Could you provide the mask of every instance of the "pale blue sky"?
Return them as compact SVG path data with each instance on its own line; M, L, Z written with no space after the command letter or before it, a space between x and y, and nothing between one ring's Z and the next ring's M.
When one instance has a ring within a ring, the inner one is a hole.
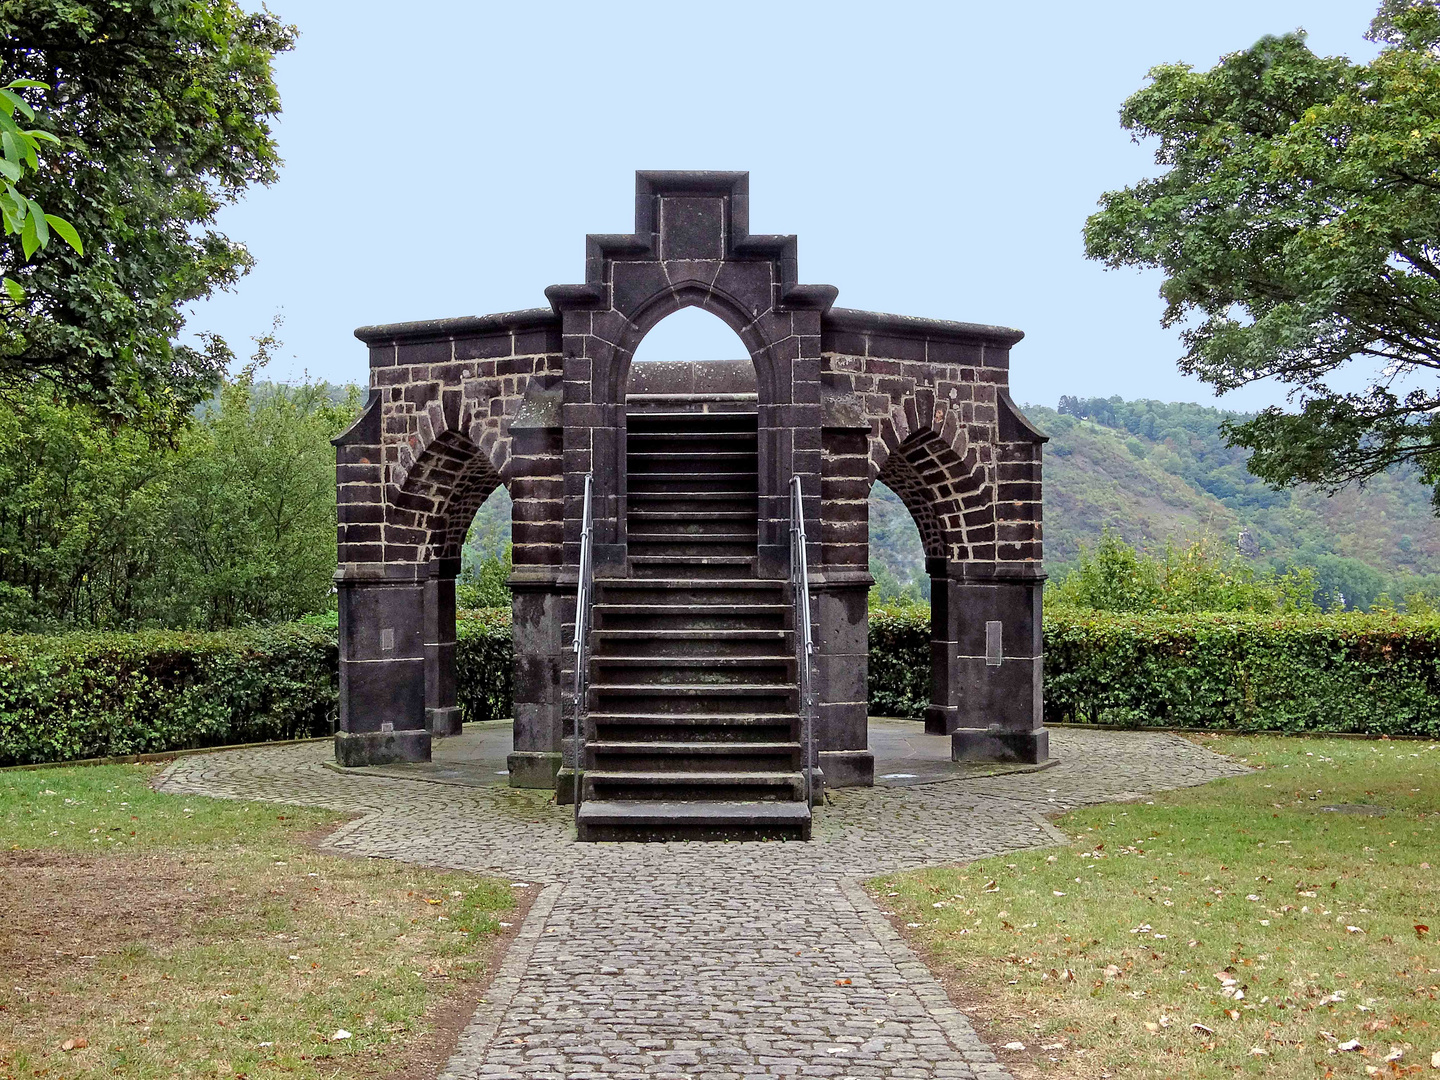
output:
M357 325L544 306L543 287L583 277L583 234L631 231L635 169L747 169L751 174L751 231L798 234L801 280L838 286L841 306L1010 325L1027 332L1011 357L1016 398L1051 405L1064 393L1212 402L1209 388L1176 372L1177 336L1159 327L1158 275L1107 271L1082 259L1080 228L1102 190L1127 184L1152 167L1150 149L1134 146L1117 123L1117 108L1153 64L1178 60L1205 67L1266 33L1305 27L1317 51L1373 55L1362 36L1375 7L1366 0L1208 0L1191 3L744 3L393 3L269 0L276 13L300 26L299 46L276 65L285 111L276 130L285 165L278 183L224 213L222 228L251 247L259 265L236 289L194 309L191 329L220 331L241 354L281 311L285 346L270 376L365 381L366 352L350 333ZM738 355L738 339L700 315L663 322L647 342L678 358ZM1249 408L1281 399L1275 388L1255 387L1227 396L1225 405Z

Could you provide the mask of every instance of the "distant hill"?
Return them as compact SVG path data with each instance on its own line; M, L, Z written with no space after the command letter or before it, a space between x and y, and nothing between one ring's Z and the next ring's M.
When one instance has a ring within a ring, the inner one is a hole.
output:
M1331 497L1310 488L1274 492L1246 471L1247 451L1227 448L1218 431L1221 420L1242 416L1199 405L1064 397L1059 410L1027 404L1026 414L1050 439L1044 457L1044 521L1047 567L1054 576L1109 528L1134 545L1158 551L1170 539L1181 543L1208 534L1231 544L1261 567L1311 566L1319 580L1364 607L1384 590L1396 599L1420 587L1433 593L1440 584L1440 521L1433 516L1428 491L1409 469L1393 472ZM918 534L897 497L877 485L871 500L871 543L876 575L922 592L923 566Z
M1159 552L1169 540L1182 544L1206 534L1234 546L1262 569L1310 566L1324 591L1343 594L1351 605L1365 607L1383 591L1398 600L1416 589L1440 596L1440 520L1433 517L1428 490L1407 470L1392 472L1330 498L1311 488L1273 492L1245 469L1248 452L1226 447L1218 431L1221 421L1243 415L1193 404L1065 397L1057 409L1027 404L1025 414L1050 437L1044 456L1044 521L1047 570L1057 576L1108 528L1136 546ZM899 498L877 483L870 500L872 571L886 594L928 598L929 588L918 532ZM478 513L468 539L467 563L500 554L509 538L509 499L501 488Z

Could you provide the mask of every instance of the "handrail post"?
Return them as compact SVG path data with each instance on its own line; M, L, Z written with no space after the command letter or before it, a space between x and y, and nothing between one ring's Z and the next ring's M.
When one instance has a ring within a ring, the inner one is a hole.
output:
M810 606L807 543L804 522L801 478L795 474L791 479L791 574L792 597L795 607L795 631L802 751L804 755L804 788L807 805L814 805L814 698L811 667L814 648Z
M593 542L592 490L593 474L588 472L584 477L581 543L572 647L574 670L572 705L572 751L573 813L578 836L578 823L583 786L583 767L585 744L586 699L588 695L588 656L593 587L592 551Z

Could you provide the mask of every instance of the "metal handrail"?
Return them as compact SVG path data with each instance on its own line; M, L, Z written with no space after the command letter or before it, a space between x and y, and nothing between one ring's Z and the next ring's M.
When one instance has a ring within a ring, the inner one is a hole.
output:
M588 695L588 653L593 601L593 533L592 494L593 474L587 473L584 478L581 543L572 647L574 670L574 685L572 701L573 737L573 761L572 766L574 815L577 827L583 788L583 768L585 745L586 700Z
M812 631L808 569L801 483L800 476L791 477L791 588L795 611L796 650L800 698L801 737L804 756L804 786L807 805L814 804L813 766L814 762L814 719L815 701L812 680L812 660L815 650Z

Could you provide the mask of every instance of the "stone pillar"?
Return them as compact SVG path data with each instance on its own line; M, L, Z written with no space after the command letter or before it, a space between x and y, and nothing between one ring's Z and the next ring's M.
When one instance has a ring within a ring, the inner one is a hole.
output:
M461 715L457 702L456 659L456 580L459 570L459 560L437 559L431 562L425 585L425 610L424 643L426 697L425 711L426 726L434 736L441 737L460 734L462 728Z
M873 579L867 571L831 571L825 573L822 581L814 583L812 615L816 647L816 689L819 703L816 739L825 782L830 787L871 786L874 779L874 756L868 747L868 591Z
M413 573L422 567L389 568L408 572L406 577L362 577L343 569L337 576L339 611L339 656L340 728L336 736L336 761L345 766L374 765L400 761L429 761L431 754L431 735L426 722L426 655L424 635L426 584Z
M927 559L932 581L932 702L926 713L926 731L952 736L952 760L1042 762L1048 758L1048 733L1043 727L1041 610L1044 575L1028 573L1006 576L991 564L980 566Z
M573 582L566 588L561 585L554 570L525 574L518 566L511 577L514 651L513 705L513 751L508 757L509 782L512 787L554 788L561 765L563 725L569 689L562 678L562 671L570 666L570 636L573 631Z

